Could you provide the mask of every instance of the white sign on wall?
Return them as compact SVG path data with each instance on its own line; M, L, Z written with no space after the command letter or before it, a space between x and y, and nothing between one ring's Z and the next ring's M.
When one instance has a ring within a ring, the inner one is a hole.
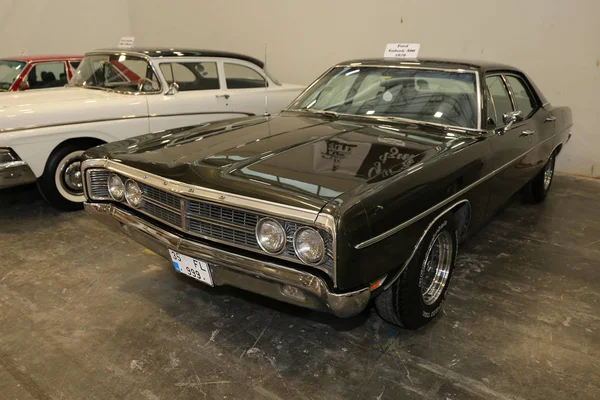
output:
M385 58L413 59L418 57L419 50L420 48L420 44L411 44L395 43L387 44L384 54Z
M21 56L22 57L27 55L28 54L28 50L25 48L24 48L19 51L19 56Z
M134 47L134 45L135 37L121 37L120 42L119 40L118 48L126 49L130 49Z

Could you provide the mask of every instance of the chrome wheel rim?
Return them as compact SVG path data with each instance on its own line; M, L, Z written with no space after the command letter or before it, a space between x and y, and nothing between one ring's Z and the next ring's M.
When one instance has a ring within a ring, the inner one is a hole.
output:
M81 156L84 151L75 151L68 154L60 161L55 173L55 185L60 195L67 200L74 202L81 202L84 200L83 193L83 178L80 171L81 165Z
M79 193L83 192L83 183L81 175L81 161L74 161L65 168L63 175L64 181L68 189L74 192Z
M442 231L434 239L432 244L429 249L423 262L422 280L421 287L421 291L423 302L427 305L431 305L438 301L448 283L451 268L453 249L451 233L447 231Z
M551 184L553 178L554 162L554 157L552 157L547 163L544 170L544 189L546 192L549 188Z

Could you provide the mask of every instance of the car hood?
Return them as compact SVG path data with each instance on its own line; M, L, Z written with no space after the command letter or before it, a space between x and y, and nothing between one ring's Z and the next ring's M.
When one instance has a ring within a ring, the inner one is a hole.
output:
M452 139L441 133L426 132L417 126L401 128L385 125L287 114L275 117L253 117L213 123L191 128L182 128L145 135L97 147L87 152L87 158L107 158L150 173L185 183L298 207L320 210L327 202L360 185L377 184L444 151Z
M90 121L115 119L142 116L147 116L147 105L143 97L93 89L85 89L77 87L56 88L4 93L0 95L0 132L4 130L12 130L33 127Z

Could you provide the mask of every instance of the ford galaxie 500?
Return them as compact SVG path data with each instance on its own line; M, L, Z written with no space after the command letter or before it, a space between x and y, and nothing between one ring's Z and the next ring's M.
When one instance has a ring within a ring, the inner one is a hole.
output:
M288 106L301 91L303 86L280 84L265 72L261 61L244 55L217 51L137 48L130 50L104 50L87 53L70 83L71 87L3 94L0 104L0 189L37 181L41 193L48 202L61 209L78 209L84 200L80 170L80 157L84 150L93 146L150 132L205 123L210 121L265 113L265 96L268 96L268 111L275 113Z
M555 161L570 136L572 121L570 108L551 106L532 81L516 68L497 64L430 60L408 61L374 59L343 62L327 71L278 117L252 117L142 136L88 150L83 165L88 212L172 261L178 271L211 285L231 285L308 308L329 311L338 316L351 316L363 310L372 298L383 319L408 328L417 328L437 315L452 279L459 242L495 212L510 196L522 189L533 202L543 201L551 187Z

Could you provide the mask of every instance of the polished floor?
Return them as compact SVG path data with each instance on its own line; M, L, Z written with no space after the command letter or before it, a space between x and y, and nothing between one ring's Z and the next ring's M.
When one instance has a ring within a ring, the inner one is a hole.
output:
M33 187L0 192L0 399L455 399L600 399L600 182L558 175L547 203L538 206L524 205L517 199L461 248L455 277L441 317L428 327L409 333L381 321L372 308L358 317L344 320L278 303L230 288L209 288L177 274L169 263L128 239L111 233L82 212L60 214L43 203Z

